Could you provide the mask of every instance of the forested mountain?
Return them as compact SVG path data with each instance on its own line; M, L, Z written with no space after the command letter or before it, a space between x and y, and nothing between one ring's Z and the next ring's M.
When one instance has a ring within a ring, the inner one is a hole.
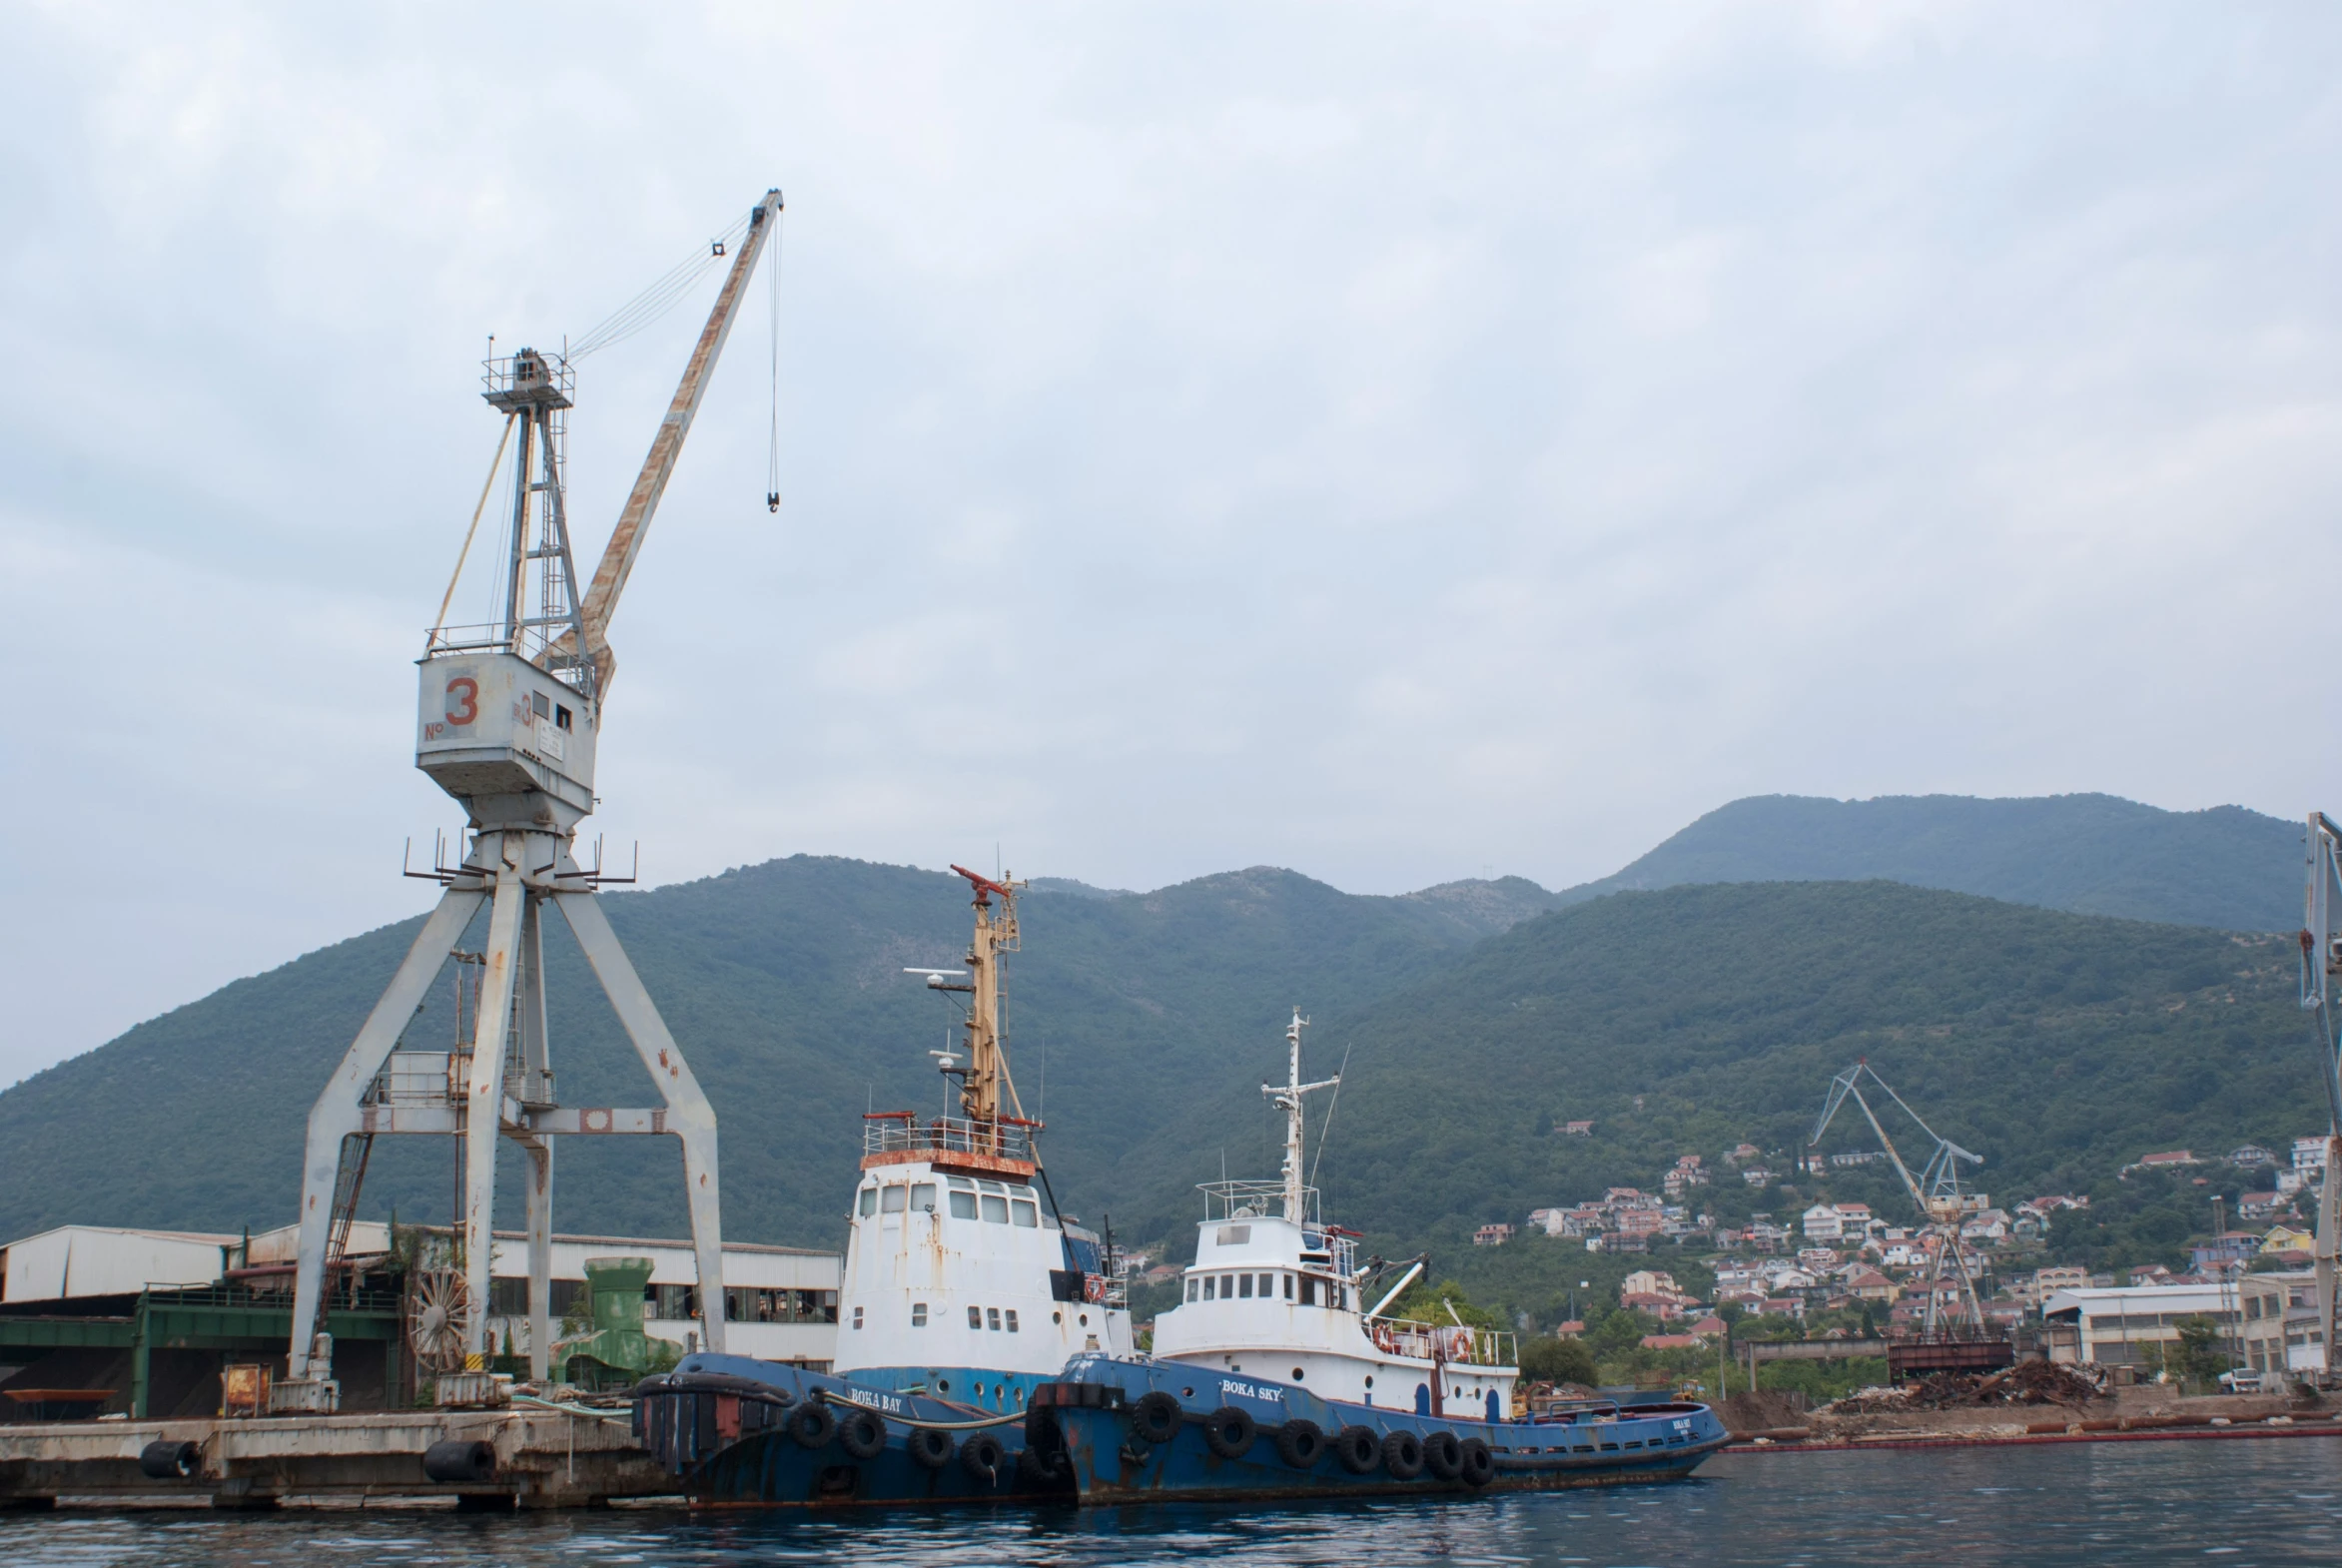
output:
M1708 885L1614 895L1533 920L1483 942L1448 970L1368 1007L1318 1017L1311 1068L1348 1067L1320 1178L1330 1204L1392 1245L1460 1244L1480 1222L1519 1219L1531 1207L1595 1197L1612 1182L1653 1188L1679 1154L1700 1154L1712 1169L1726 1150L1748 1141L1786 1173L1809 1137L1832 1075L1865 1057L1939 1132L1987 1159L1971 1183L2009 1201L2045 1190L2086 1189L2143 1153L2187 1144L2217 1158L2247 1139L2278 1147L2323 1123L2307 1027L2294 1003L2296 946L2289 939L2079 916L1883 882ZM1731 1178L1696 1191L1699 1205L1736 1219L1757 1208L1790 1213L1821 1196L1872 1201L1888 1214L1910 1207L1884 1167L1874 1166L1759 1191ZM1245 1115L1264 1123L1252 1081L1232 1079L1142 1148L1150 1166L1231 1142ZM1830 1153L1877 1146L1851 1110L1822 1146ZM1231 1169L1262 1170L1258 1148L1230 1156ZM1572 1120L1592 1120L1592 1136L1567 1137L1552 1130Z
M2087 795L2035 802L1749 800L1710 815L1607 883L1678 882L1656 891L1550 893L1520 878L1450 884L1399 897L1353 897L1290 872L1256 867L1139 895L1054 881L1030 891L1008 993L1013 1061L1028 1107L1046 1116L1051 1170L1066 1205L1137 1240L1186 1246L1196 1180L1274 1172L1276 1131L1257 1086L1281 1072L1281 1027L1292 1005L1309 1013L1311 1070L1348 1065L1320 1176L1332 1202L1383 1246L1455 1248L1477 1223L1656 1179L1676 1156L1754 1143L1788 1160L1833 1073L1865 1055L1948 1135L1990 1158L1979 1181L1999 1196L2090 1184L2153 1147L2285 1141L2319 1121L2289 941L2248 934L2278 917L2270 882L2291 874L2290 826L2235 809L2178 815ZM927 1049L945 1043L957 1013L901 970L956 962L968 934L965 883L944 873L799 856L657 891L605 895L612 920L720 1113L727 1233L738 1239L834 1244L866 1109L942 1106ZM220 991L0 1094L0 1238L67 1221L233 1229L292 1217L305 1113L415 932L410 921L341 943ZM676 1150L664 1141L572 1141L560 1158L556 1224L593 1233L678 1233L683 1224ZM557 921L548 930L555 1064L569 1104L641 1104L648 1086ZM394 1139L377 1146L365 1209L437 1220L450 1211L451 1153L439 1140ZM1815 1194L1723 1183L1700 1194L1722 1214L1793 1207ZM1766 881L1888 874L1988 883L2009 903L1886 881ZM2228 925L2219 930L2027 907L2063 899ZM1820 1184L1829 1194L1900 1204L1875 1166ZM410 1045L437 1047L453 1028L443 987L409 1028ZM1590 1118L1593 1137L1562 1138L1554 1125Z
M901 969L955 963L968 939L967 885L954 875L800 856L657 891L605 895L613 924L719 1112L727 1229L737 1239L832 1242L868 1107L941 1108L942 1085L925 1052L944 1043L956 1012ZM1117 1200L1128 1149L1205 1085L1252 1070L1246 1049L1277 1037L1289 1004L1321 998L1357 1007L1442 967L1490 928L1507 894L1356 898L1288 872L1255 868L1132 897L1038 890L1023 900L1024 951L1010 967L1008 1004L1015 1071L1028 1107L1048 1115L1052 1165L1067 1204L1088 1211ZM70 1220L211 1228L280 1224L293 1215L305 1114L418 928L411 920L331 947L168 1014L0 1094L0 1237ZM560 1152L558 1225L597 1232L672 1233L683 1224L677 1152L667 1140L575 1140ZM559 921L546 928L558 1090L570 1104L643 1104L649 1087ZM450 1207L450 1155L440 1140L384 1139L369 1170L367 1211L443 1218ZM443 986L407 1032L410 1045L438 1049L453 1030Z
M2302 826L2233 806L2173 813L2100 793L2013 799L1926 796L1847 801L1793 796L1749 797L1707 814L1613 876L1556 895L1565 904L1627 889L1648 890L1688 883L1886 879L2082 913L2250 931L2290 931L2300 924Z

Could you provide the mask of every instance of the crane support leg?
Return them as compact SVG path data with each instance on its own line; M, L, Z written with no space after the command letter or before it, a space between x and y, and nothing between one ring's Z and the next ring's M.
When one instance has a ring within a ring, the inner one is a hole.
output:
M484 899L478 891L449 890L427 918L393 978L353 1041L330 1084L313 1105L306 1134L292 1337L289 1346L289 1375L296 1380L308 1375L311 1339L320 1317L325 1267L344 1139L361 1130L361 1101Z
M526 1158L526 1226L529 1240L528 1319L528 1354L531 1379L541 1384L550 1376L552 1336L550 1312L552 1140L541 1138L521 1139Z
M712 1352L724 1349L724 1306L716 1123L712 1108L615 936L594 894L564 891L552 895L666 1106L665 1129L680 1138L697 1269L703 1346ZM576 870L564 855L563 870Z
M484 1369L492 1271L492 1217L496 1148L501 1130L508 1025L513 1011L516 971L522 957L519 938L527 897L520 868L525 864L525 835L508 832L495 836L496 847L487 858L495 880L465 1100L464 1158L465 1201L463 1218L466 1284L473 1307L466 1324L465 1347L468 1369Z

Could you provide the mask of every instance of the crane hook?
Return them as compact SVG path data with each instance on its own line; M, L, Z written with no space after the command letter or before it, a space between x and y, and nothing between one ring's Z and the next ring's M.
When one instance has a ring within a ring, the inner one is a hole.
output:
M780 503L780 494L776 491L767 493L766 499L769 512L777 513Z

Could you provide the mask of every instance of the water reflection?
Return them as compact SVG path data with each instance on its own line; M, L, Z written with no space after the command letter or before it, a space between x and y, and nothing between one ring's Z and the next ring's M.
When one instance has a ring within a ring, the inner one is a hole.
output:
M2155 1442L1980 1450L1721 1457L1688 1484L1607 1492L1268 1507L1156 1507L1098 1511L696 1515L661 1508L537 1516L473 1516L395 1507L293 1509L262 1518L171 1511L0 1516L0 1560L24 1568L234 1564L233 1568L508 1564L517 1568L852 1563L873 1568L1128 1565L1304 1568L1406 1563L1805 1568L1946 1561L2070 1565L2214 1558L2222 1564L2334 1562L2342 1540L2342 1442L2322 1437L2248 1442Z

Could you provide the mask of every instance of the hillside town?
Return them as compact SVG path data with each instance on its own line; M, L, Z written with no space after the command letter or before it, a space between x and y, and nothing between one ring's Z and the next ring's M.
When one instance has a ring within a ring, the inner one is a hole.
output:
M2158 1371L2187 1319L2210 1319L2240 1372L2274 1379L2325 1365L2312 1265L2316 1201L2326 1169L2327 1139L2303 1136L2284 1158L2251 1143L2211 1158L2186 1149L2145 1153L2116 1173L2123 1182L2146 1174L2208 1187L2217 1176L2242 1187L2229 1225L2189 1239L2184 1269L2157 1262L2098 1270L2052 1258L2049 1240L2061 1212L2088 1215L2087 1193L2043 1193L2002 1204L1983 1191L1959 1194L1956 1228L1894 1219L1862 1201L1816 1201L1791 1211L1754 1210L1743 1222L1723 1223L1700 1202L1700 1189L1722 1179L1768 1189L1790 1175L1821 1178L1885 1159L1883 1152L1773 1158L1744 1142L1713 1168L1700 1155L1684 1155L1665 1173L1658 1192L1617 1184L1585 1202L1531 1209L1522 1223L1489 1223L1474 1231L1475 1246L1503 1246L1528 1233L1580 1243L1589 1253L1689 1256L1714 1280L1706 1292L1685 1289L1658 1258L1623 1275L1616 1307L1650 1320L1639 1346L1646 1351L1710 1350L1730 1336L1871 1338L1913 1333L1960 1317L1966 1275L1988 1331L2037 1331L2050 1360L2099 1364L2120 1383ZM1584 1334L1587 1321L1575 1317L1557 1325L1563 1338ZM1585 1136L1593 1124L1572 1121L1565 1136ZM1958 1247L1957 1259L1936 1257L1948 1243Z

